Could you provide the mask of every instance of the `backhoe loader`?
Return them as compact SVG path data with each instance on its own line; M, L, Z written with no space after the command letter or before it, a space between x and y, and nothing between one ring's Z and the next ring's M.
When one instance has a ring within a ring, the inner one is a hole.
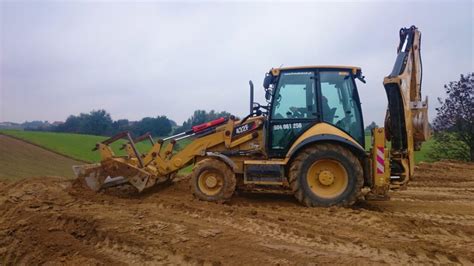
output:
M261 105L253 101L254 87L250 80L250 114L244 118L225 117L200 125L194 126L188 131L163 139L156 140L148 134L134 139L126 131L97 144L94 150L100 151L101 159L99 164L77 166L73 168L77 177L90 188L97 191L107 187L125 184L133 185L140 192L155 185L171 181L178 171L189 165L194 165L190 180L193 194L202 201L225 202L231 198L236 188L247 185L268 187L277 186L291 190L298 201L307 206L349 206L362 196L362 188L374 197L386 197L389 190L405 187L413 175L414 167L414 153L429 136L427 110L428 102L421 99L422 67L420 53L421 34L416 27L400 29L400 41L393 70L383 81L388 101L384 128L373 128L370 151L365 150L365 137L361 106L356 81L366 83L360 67L348 66L305 66L272 68L265 76L263 84L267 104ZM128 139L125 145L127 156L116 156L109 145L113 142L124 138ZM143 155L135 147L138 141L149 141L153 147ZM175 145L185 138L193 138L192 142L180 151L175 151ZM389 140L392 148L386 148Z

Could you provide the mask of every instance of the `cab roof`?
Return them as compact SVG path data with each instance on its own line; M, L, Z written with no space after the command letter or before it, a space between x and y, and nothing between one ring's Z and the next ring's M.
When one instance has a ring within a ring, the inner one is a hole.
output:
M335 69L348 70L352 70L352 72L355 76L359 71L359 73L361 72L361 68L360 67L350 66L340 66L320 65L314 65L310 66L297 66L289 67L273 68L270 70L274 76L278 76L280 72L281 71L288 70L317 69Z

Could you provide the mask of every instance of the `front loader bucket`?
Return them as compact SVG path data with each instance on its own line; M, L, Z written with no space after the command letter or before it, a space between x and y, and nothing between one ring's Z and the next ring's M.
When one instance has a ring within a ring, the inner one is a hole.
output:
M72 167L75 175L82 183L91 189L95 191L99 191L101 188L105 180L105 178L101 178L100 174L101 172L101 165L99 164L89 164L85 165L76 165Z
M81 182L89 188L97 192L98 191L103 188L111 187L123 184L128 182L123 176L111 177L103 174L103 170L101 164L97 163L98 164L76 165L72 167L75 175Z
M73 170L77 178L87 187L96 192L102 189L117 186L124 184L130 184L136 188L140 192L147 188L157 184L169 181L172 176L158 177L150 175L134 166L120 161L109 160L101 164L95 164L79 165L73 166Z
M161 151L162 139L156 143L149 132L137 138L133 139L129 132L125 131L96 144L95 148L91 151L99 151L101 159L100 163L73 166L73 170L77 178L87 187L95 191L99 191L103 188L115 186L123 184L130 184L140 192L155 185L170 181L175 175L178 169L171 169L167 164L165 168L163 164L168 163L174 147L176 140L172 139L164 151ZM125 150L127 155L123 156L116 156L109 145L123 139L128 141L120 148ZM152 148L147 154L141 154L137 149L135 144L147 140L151 142ZM180 135L187 135L182 138L194 135L194 131L179 134L173 137ZM174 165L180 165L179 159Z

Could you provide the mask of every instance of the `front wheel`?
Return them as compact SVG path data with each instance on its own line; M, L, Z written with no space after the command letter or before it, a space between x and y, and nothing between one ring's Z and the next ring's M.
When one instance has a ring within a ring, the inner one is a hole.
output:
M235 174L231 168L225 163L217 159L212 158L208 158L197 163L193 170L191 181L191 187L194 195L201 200L217 202L225 202L231 198L236 188L236 179Z
M363 177L363 171L360 163L356 156L349 150L337 144L316 144L305 149L297 155L290 166L289 177L290 186L297 200L309 207L316 206L328 207L329 206L350 206L357 200L364 182Z

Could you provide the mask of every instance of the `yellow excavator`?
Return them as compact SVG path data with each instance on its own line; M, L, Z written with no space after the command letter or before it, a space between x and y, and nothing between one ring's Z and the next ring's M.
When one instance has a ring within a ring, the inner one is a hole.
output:
M203 201L224 202L230 199L237 187L265 187L278 186L291 190L299 202L307 206L349 206L362 196L362 190L369 191L367 196L385 198L390 189L404 188L414 173L414 153L429 136L427 109L428 101L421 98L422 67L420 53L421 35L416 26L400 29L400 42L393 71L383 81L388 101L384 128L373 128L370 151L366 151L365 134L361 106L356 81L365 82L360 68L351 66L309 66L272 68L265 76L263 84L267 104L261 105L253 101L254 87L250 80L250 114L241 120L230 115L192 128L185 132L158 141L148 134L133 139L128 132L124 132L97 144L94 150L100 151L101 159L99 164L75 166L73 170L78 178L91 189L98 191L107 187L128 184L140 191L171 180L179 170L194 164L190 180L193 194ZM127 141L123 148L127 151L127 156L116 156L109 145L125 137ZM153 147L144 155L137 150L136 142L149 141ZM194 139L180 151L175 151L176 144L187 138Z

